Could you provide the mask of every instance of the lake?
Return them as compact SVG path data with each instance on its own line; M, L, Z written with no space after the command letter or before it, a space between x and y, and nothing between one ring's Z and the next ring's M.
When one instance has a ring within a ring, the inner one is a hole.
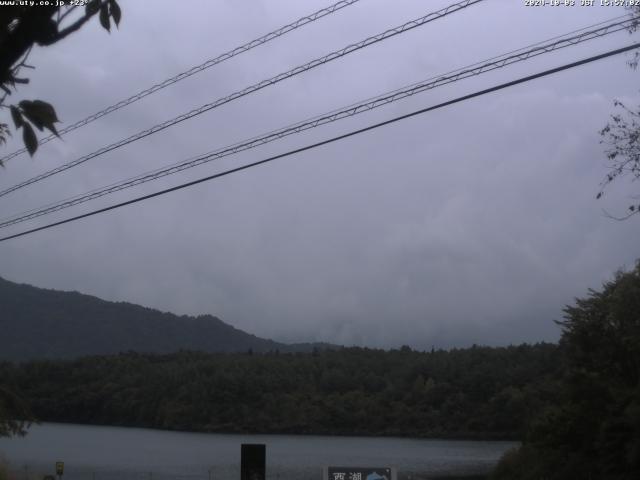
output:
M174 432L146 429L44 423L33 426L25 438L0 439L0 455L9 462L15 480L42 480L43 474L54 474L56 461L65 461L64 480L240 480L240 444L245 443L265 443L267 451L267 479L321 479L323 466L336 465L396 467L400 478L430 478L435 476L480 474L488 472L505 451L517 445L513 442L433 440L397 438L271 435L213 434Z

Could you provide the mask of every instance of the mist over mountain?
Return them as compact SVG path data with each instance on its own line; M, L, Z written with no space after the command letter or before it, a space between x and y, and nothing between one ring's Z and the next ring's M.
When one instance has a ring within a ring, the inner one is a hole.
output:
M0 278L0 329L3 339L3 346L0 352L0 359L18 361L46 358L70 358L89 355L105 355L131 351L151 353L168 353L184 350L209 352L284 351L309 351L316 347L327 347L322 344L287 344L264 339L235 328L212 315L190 316L180 316L125 302L110 302L85 294L44 289L24 284L19 284Z

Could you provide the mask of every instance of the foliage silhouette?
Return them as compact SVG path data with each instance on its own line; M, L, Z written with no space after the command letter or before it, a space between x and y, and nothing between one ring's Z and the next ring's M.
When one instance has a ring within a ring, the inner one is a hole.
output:
M100 23L109 32L111 27L111 20L118 27L122 14L117 0L90 0L80 15L81 10L78 6L70 5L56 6L56 2L45 2L49 5L31 5L27 2L17 2L13 5L5 5L0 8L0 88L4 93L0 99L0 107L10 111L15 130L22 129L23 141L30 155L34 154L39 146L34 127L41 132L45 129L57 135L55 124L59 121L52 105L42 100L23 100L16 104L6 105L6 100L20 84L26 84L30 81L20 73L26 68L34 68L26 62L34 46L46 47L55 44L78 30L94 16L98 14ZM0 123L0 143L6 143L7 136L12 133L8 123Z
M576 300L575 305L566 307L564 321L560 322L563 332L560 344L564 367L557 397L529 425L522 448L506 456L494 473L494 479L540 479L592 478L617 480L636 479L640 467L640 260L634 269L627 272L618 272L612 281L605 283L601 291L590 290L588 297Z

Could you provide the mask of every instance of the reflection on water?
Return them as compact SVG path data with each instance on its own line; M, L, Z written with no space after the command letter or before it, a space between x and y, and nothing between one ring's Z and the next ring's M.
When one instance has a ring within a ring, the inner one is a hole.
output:
M493 466L504 452L517 444L512 442L455 441L388 438L269 435L203 434L129 428L49 424L33 426L25 438L0 439L0 454L10 462L17 480L42 480L42 475L54 473L55 462L59 460L66 462L63 480L221 480L240 478L240 444L245 443L263 443L267 445L267 479L321 479L323 465L393 466L398 469L400 477L485 473Z

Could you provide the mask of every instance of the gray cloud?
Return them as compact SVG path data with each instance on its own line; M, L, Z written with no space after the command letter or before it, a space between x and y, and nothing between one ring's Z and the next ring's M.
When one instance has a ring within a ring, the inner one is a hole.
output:
M636 219L621 223L606 219L601 208L619 213L637 186L621 183L601 202L593 199L606 169L598 132L611 112L613 97L638 104L637 73L628 69L622 56L441 110L166 197L0 245L0 276L49 288L77 290L113 300L124 300L178 313L211 313L255 334L290 341L320 340L378 346L407 344L420 347L555 340L562 307L640 256L637 241L640 225ZM622 13L609 8L526 8L518 2L496 0L437 22L223 107L1 200L0 215L15 213L249 137L358 100ZM63 120L71 121L322 6L324 2L260 2L251 8L242 2L191 2L188 9L181 3L160 1L153 11L143 2L123 2L124 19L120 30L108 35L94 24L59 45L35 53L33 84L20 92L19 98L41 97L54 102ZM148 98L59 141L48 143L34 159L12 160L0 175L0 186L6 186L329 51L443 6L449 2L363 0L360 4ZM628 34L546 56L517 67L448 86L352 119L313 131L78 208L74 214L293 148L500 82L630 42Z

